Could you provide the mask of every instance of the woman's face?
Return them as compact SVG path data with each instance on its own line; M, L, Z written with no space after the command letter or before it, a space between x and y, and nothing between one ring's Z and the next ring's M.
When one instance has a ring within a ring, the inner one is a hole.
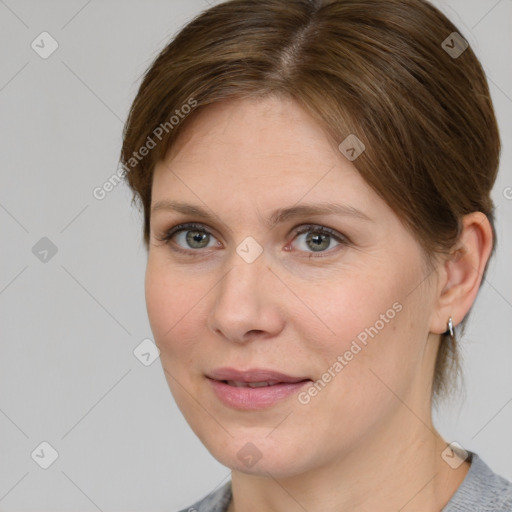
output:
M280 476L292 475L330 464L369 447L376 450L402 433L408 421L419 427L422 411L428 416L435 348L429 328L436 297L436 273L427 271L419 245L388 206L361 178L354 165L328 138L316 122L292 100L269 98L257 100L238 100L209 106L193 120L166 158L156 166L153 187L150 246L146 277L146 299L150 323L172 395L195 433L222 464L244 472ZM339 205L339 210L317 214L300 209L328 204ZM161 241L172 228L187 223L195 223L170 236L167 242ZM170 202L189 205L189 213L170 209ZM270 381L273 387L249 387L247 381ZM233 376L219 371L225 368L242 372ZM223 381L245 382L241 387ZM198 210L204 210L211 216L205 219Z

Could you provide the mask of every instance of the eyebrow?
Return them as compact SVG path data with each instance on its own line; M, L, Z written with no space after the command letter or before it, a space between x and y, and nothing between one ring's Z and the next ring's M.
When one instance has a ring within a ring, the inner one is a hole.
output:
M294 218L311 216L332 215L348 216L371 222L371 218L361 211L349 205L324 202L311 204L303 204L275 210L264 223L267 228L271 229L278 224L282 223ZM151 213L158 211L173 211L187 215L195 216L211 222L213 222L217 216L210 213L206 210L199 206L186 203L169 200L163 200L155 203L151 209Z

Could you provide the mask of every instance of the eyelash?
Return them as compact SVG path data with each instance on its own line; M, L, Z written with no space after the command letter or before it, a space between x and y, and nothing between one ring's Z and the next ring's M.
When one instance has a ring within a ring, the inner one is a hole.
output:
M294 239L299 235L313 231L318 234L323 234L328 235L335 239L341 245L347 245L351 242L347 237L328 227L316 225L305 225L298 229L294 233ZM201 224L193 223L186 223L184 224L180 224L170 229L161 237L155 237L161 242L167 244L171 241L172 237L184 231L196 231L213 236L214 235ZM192 257L201 256L202 249L194 249L186 250L177 245L172 247L172 250ZM329 254L335 249L330 249L326 251L319 251L315 257L326 257L321 255ZM316 253L312 252L307 254L313 255Z

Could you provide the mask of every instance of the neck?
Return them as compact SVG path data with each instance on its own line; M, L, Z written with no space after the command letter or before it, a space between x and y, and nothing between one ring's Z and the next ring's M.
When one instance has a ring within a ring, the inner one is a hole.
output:
M427 420L420 419L407 408L402 407L398 416L378 433L372 432L356 446L326 463L313 468L308 472L288 478L274 479L269 471L256 476L233 470L232 477L233 499L227 512L297 511L320 512L361 512L369 510L411 512L440 512L461 484L469 468L469 463L465 462L454 470L440 457L447 444L433 427L429 412Z

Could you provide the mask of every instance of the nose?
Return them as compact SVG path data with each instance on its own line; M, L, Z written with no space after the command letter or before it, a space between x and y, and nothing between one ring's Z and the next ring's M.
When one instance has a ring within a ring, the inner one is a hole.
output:
M235 343L246 343L251 340L271 338L278 335L284 327L285 317L284 303L286 302L286 289L270 268L264 252L252 263L245 262L238 254L234 253L230 267L212 291L213 301L209 314L209 328L218 336Z

